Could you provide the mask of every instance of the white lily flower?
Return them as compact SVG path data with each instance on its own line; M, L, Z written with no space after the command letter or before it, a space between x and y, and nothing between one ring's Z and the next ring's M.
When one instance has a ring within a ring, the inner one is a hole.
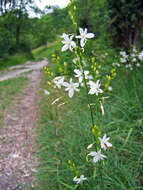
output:
M136 47L135 49L134 47L132 51L135 53L137 53Z
M62 52L68 50L66 49L70 49L72 51L74 50L72 49L76 47L76 44L73 40L72 42L73 36L72 34L69 38L69 36L67 34L63 33L62 37L65 39L61 42L65 45L62 47L62 51L61 49Z
M127 58L128 56L125 51L121 51L123 52L120 52L120 54L123 58Z
M110 85L108 88L109 91L112 91L113 89Z
M46 95L50 95L50 92L48 90L44 89L44 92Z
M92 33L87 33L87 29L86 27L84 31L82 28L79 28L79 31L80 35L76 36L76 38L80 38L81 39L80 42L81 47L84 47L88 38L93 38L94 36L94 34Z
M131 57L135 58L134 57L136 56L135 53L131 53Z
M120 67L120 64L118 63L112 63L113 68L115 66Z
M68 91L68 94L71 99L74 94L74 91L78 91L76 92L81 91L77 88L79 87L79 83L73 83L72 81L72 77L70 80L70 83L64 82L63 85L64 86L66 87L65 91Z
M101 154L101 150L97 151L99 152L90 152L88 155L93 157L93 163L96 163L101 160L103 160L107 157L105 155Z
M89 81L90 88L90 92L89 90L88 94L96 94L98 97L98 93L103 93L103 91L104 90L100 89L100 82L101 81L97 80L96 83L92 81Z
M125 57L121 58L120 57L120 61L123 63L127 63L125 62L127 61Z
M54 82L56 87L61 88L62 84L63 86L64 81L64 77L58 76L59 77L55 77L53 81Z
M74 69L75 74L76 72L75 78L76 76L79 80L79 83L82 83L83 80L82 71L78 70L79 69Z
M134 59L131 61L136 62L137 61L136 58L132 58Z
M110 137L107 137L106 134L102 137L104 138L100 138L99 136L99 139L101 144L101 148L103 148L105 150L111 147L112 147L112 145L109 141Z
M79 83L82 83L83 79L83 75L82 70L74 69L75 74L76 72L75 78L76 76L79 80ZM88 79L86 80L90 79L94 78L90 75L88 75L89 73L89 71L84 71L85 79Z
M126 53L125 51L121 51L120 54L121 55L123 56L127 54Z
M143 61L143 51L141 51L138 56L140 61Z
M94 78L90 75L89 76L89 71L84 71L85 79L89 80L92 79Z
M86 176L85 178L84 175L81 175L79 179L76 175L73 179L73 181L77 183L77 184L81 184L83 181L87 180Z
M142 66L138 63L135 65L138 67Z

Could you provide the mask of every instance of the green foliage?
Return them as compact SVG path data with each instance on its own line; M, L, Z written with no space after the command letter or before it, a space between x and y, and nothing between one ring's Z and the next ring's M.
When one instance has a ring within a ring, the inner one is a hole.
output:
M17 54L9 56L8 56L0 60L0 70L2 70L8 68L8 67L17 65L24 64L26 61L34 59L33 58L33 56L31 55Z
M143 21L143 2L139 0L133 1L123 0L115 1L117 0L110 1L107 1L108 16L111 18L109 31L111 34L112 39L116 44L118 46L128 49L132 46L135 46L138 50L139 46L139 42L141 35L143 24L142 19Z
M0 58L4 58L11 54L20 53L30 53L33 48L36 48L42 45L48 45L46 44L55 40L57 35L62 33L64 30L71 31L72 27L71 22L68 15L67 8L61 9L54 7L52 12L47 14L45 13L39 18L30 18L28 14L27 8L32 5L33 1L27 0L23 0L19 1L13 1L13 5L11 1L6 1L6 10L4 4L2 4L2 8L0 11ZM4 1L1 2L4 3Z

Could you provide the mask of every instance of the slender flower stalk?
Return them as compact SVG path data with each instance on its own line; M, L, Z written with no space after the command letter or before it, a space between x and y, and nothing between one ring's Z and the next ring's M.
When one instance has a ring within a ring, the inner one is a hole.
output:
M80 57L80 63L82 70L83 79L85 86L86 90L86 94L89 107L90 111L92 126L93 128L94 125L94 120L92 106L91 106L89 97L88 92L88 88L85 75L84 64L83 64L81 56Z

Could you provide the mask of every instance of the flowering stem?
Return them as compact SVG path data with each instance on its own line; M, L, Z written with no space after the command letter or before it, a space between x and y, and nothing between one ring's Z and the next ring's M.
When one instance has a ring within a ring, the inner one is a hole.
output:
M82 69L83 78L86 89L86 94L89 107L90 111L91 118L92 124L92 128L94 125L94 120L92 107L90 103L89 95L88 94L88 90L87 83L85 77L84 70L85 72L84 68L83 61L82 63L81 57L80 55L80 62Z

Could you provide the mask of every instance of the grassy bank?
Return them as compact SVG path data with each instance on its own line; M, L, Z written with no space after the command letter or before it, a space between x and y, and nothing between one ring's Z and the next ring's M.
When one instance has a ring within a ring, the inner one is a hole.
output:
M8 69L8 67L17 65L21 65L25 63L25 62L33 59L33 57L26 56L25 54L14 54L16 55L7 56L7 57L0 60L0 70Z
M86 156L89 152L86 147L92 143L93 137L92 138L90 113L87 104L87 100L83 91L77 94L71 99L65 96L65 93L63 89L59 90L53 88L47 85L48 77L44 75L40 88L49 90L52 95L45 95L42 89L41 96L41 106L39 128L39 134L38 141L40 145L38 152L40 163L37 179L39 185L37 190L57 190L55 189L64 190L70 189L95 190L107 189L114 190L138 190L142 189L143 172L143 152L142 148L143 144L143 109L142 111L143 103L142 98L143 90L142 86L143 82L142 75L143 71L141 66L141 69L137 71L132 71L128 76L118 73L117 77L113 82L113 91L106 94L108 98L104 103L105 114L103 118L99 112L97 119L99 127L103 134L110 136L110 141L113 145L112 149L107 152L108 156L103 165L99 164L100 170L97 169L93 177L92 173L94 169L92 163L86 162ZM88 175L88 180L82 184L77 186L73 181L74 173L71 169L67 160L71 160L75 165L80 174ZM53 105L53 101L60 97L62 98Z

